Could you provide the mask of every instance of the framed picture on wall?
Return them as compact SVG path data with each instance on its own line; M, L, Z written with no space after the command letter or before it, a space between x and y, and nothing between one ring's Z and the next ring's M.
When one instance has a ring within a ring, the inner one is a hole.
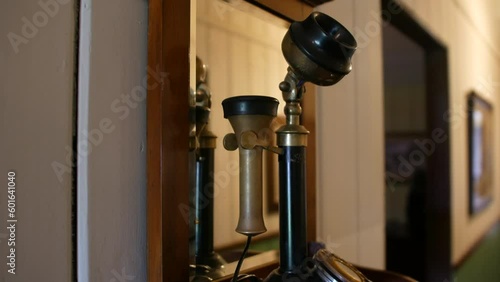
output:
M468 96L468 125L469 171L469 211L471 215L477 214L489 205L493 197L493 185L494 145L494 126L493 107L489 102L482 98L476 92L471 92Z

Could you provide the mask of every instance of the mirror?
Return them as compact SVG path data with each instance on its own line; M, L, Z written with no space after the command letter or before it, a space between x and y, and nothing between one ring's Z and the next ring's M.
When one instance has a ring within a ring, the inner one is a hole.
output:
M209 91L211 100L208 124L195 123L197 135L208 133L216 136L213 154L213 171L209 173L213 184L205 198L213 201L213 207L200 209L199 213L207 212L211 213L213 208L213 237L205 236L201 239L213 240L213 248L220 257L215 259L218 263L225 262L230 263L238 260L247 238L234 231L238 223L239 209L239 154L223 149L223 137L232 131L231 126L223 116L222 101L226 98L238 95L262 95L274 97L280 101L278 116L273 122L272 127L273 131L284 123L283 109L284 103L278 85L286 75L288 65L282 53L281 43L290 23L255 6L244 1L203 0L195 1L196 20L192 29L191 58L191 78L196 77L196 83L191 82L192 88L196 89L197 105L208 104L200 102L204 91ZM278 163L276 154L264 152L263 177L264 200L263 211L267 232L254 238L247 257L255 254L279 249L278 236L279 223L278 212ZM195 253L195 237L193 233L199 223L197 215L191 221L191 256ZM192 161L190 167L190 178L196 177L196 163ZM197 121L205 114L196 109ZM195 57L199 59L196 67L193 61ZM210 263L215 263L213 256ZM197 183L191 179L191 184ZM200 74L206 71L205 75Z
M188 155L192 139L187 133L191 125L186 113L194 106L185 98L189 88L196 90L195 68L196 48L196 3L204 1L150 0L148 22L148 67L165 75L161 87L148 89L147 110L147 166L148 174L147 203L148 279L152 281L185 281L190 272L188 266L192 261L189 254L190 234L190 217L192 209L190 194L189 162L193 158ZM290 20L303 20L312 11L312 7L324 2L324 0L227 0L237 4L252 3L280 17ZM307 200L308 236L309 240L314 240L316 228L315 187L315 177L307 177ZM314 145L315 135L315 95L306 95L303 101L303 124L310 130L309 141ZM251 268L254 273L260 273L262 277L269 273L269 267L277 266L276 255L263 259L257 255L246 259L242 269ZM315 147L311 146L308 151L307 160L308 175L314 175L315 155ZM158 82L156 77L148 75L148 83ZM308 93L314 92L308 86ZM231 265L226 268L228 274Z

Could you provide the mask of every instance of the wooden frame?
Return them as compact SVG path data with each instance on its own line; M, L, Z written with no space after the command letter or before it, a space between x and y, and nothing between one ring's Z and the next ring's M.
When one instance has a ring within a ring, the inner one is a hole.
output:
M148 89L147 110L147 235L148 282L187 281L189 274L189 244L188 240L189 226L179 207L189 202L188 179L189 168L188 157L188 111L189 107L187 96L182 96L189 88L189 66L190 22L190 0L149 0L148 53L148 66L157 72L165 74L161 87ZM304 104L303 123L311 132L309 139L310 144L307 158L308 164L308 240L314 240L316 236L315 173L315 116L314 112L315 98L313 94L305 96ZM279 1L265 0L246 0L283 18L291 20L300 20L306 17L312 9L311 5L328 2L324 0L308 0L306 4L298 0L283 0ZM154 82L154 77L148 77L148 82ZM266 265L254 270L259 271L265 269ZM310 86L309 92L314 92Z
M469 214L472 216L477 214L484 210L492 202L493 194L493 176L494 172L492 159L494 147L493 140L494 127L493 106L479 95L475 92L471 92L467 97L468 111L468 135L469 193ZM481 121L479 121L475 114L481 114ZM481 152L478 152L478 145L480 145Z
M183 98L179 93L185 93L189 88L190 1L160 0L149 0L148 56L148 66L153 69L167 74L160 87L148 89L147 110L147 175L148 179L147 192L147 236L148 280L156 282L165 281L185 281L189 274L189 245L188 241L189 227L180 215L178 207L181 203L188 203L188 127L188 97Z

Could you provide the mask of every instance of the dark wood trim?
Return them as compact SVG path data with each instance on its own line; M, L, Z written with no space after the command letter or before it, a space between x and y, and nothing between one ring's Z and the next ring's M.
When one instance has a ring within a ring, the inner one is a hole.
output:
M310 14L312 10L311 6L299 0L282 0L278 1L274 0L245 0L248 2L290 22L295 21L302 21Z
M428 131L426 136L431 136L431 132L435 129L441 129L447 137L445 141L437 146L434 153L428 159L428 171L426 195L426 232L425 281L439 281L452 280L451 256L451 202L450 179L450 134L449 125L443 116L450 109L448 82L448 59L446 47L430 33L407 11L394 0L382 0L382 10L388 10L388 7L397 7L401 12L391 15L390 22L393 26L424 48L426 55L426 101L428 121L427 125Z
M326 2L331 2L334 0L304 0L302 1L309 5L313 7L317 6L321 4L328 3Z
M426 275L427 281L443 281L452 279L451 258L451 194L450 171L450 132L448 123L442 116L449 110L448 71L448 64L447 51L443 49L434 48L426 52L427 107L428 125L428 137L434 129L441 129L447 137L444 142L436 146L435 152L429 157L427 171L428 173L426 193Z
M423 131L419 132L420 131L417 131L413 132L389 132L385 133L386 138L387 137L396 138L422 138L427 136L427 132Z
M188 239L189 229L179 209L181 204L187 204L189 194L188 189L188 105L187 92L189 88L189 55L190 33L190 1L162 0L149 0L148 63L149 68L163 74L161 87L149 87L147 105L147 133L148 145L147 164L148 188L147 195L148 281L153 282L176 281L185 281L189 274L189 248ZM151 74L148 78L148 85L152 85L157 82ZM187 93L183 97L180 93Z
M428 31L417 21L415 16L402 5L399 4L399 1L391 0L381 0L382 7L382 11L388 12L391 15L389 23L406 35L422 47L427 50L446 50L445 45ZM395 11L401 11L397 13L391 13L390 10ZM385 17L384 20L388 20Z

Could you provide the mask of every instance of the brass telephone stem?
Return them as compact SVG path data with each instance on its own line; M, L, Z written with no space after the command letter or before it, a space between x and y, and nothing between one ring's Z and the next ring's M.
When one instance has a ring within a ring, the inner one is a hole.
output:
M307 137L309 132L305 127L300 124L300 118L302 111L300 103L302 99L305 88L297 78L293 71L289 68L284 81L280 83L279 87L282 92L286 104L284 108L284 112L286 117L286 124L278 129L276 133L277 135L277 144L279 147L286 146L307 146Z
M228 134L224 139L224 147L229 150L239 150L240 175L240 214L236 231L241 234L252 236L263 233L267 230L264 223L263 214L262 153L263 145L267 145L265 138L266 134L270 131L272 121L276 115L278 104L278 100L272 97L258 96L237 96L225 99L222 103L224 111L224 117L228 119L235 133Z

